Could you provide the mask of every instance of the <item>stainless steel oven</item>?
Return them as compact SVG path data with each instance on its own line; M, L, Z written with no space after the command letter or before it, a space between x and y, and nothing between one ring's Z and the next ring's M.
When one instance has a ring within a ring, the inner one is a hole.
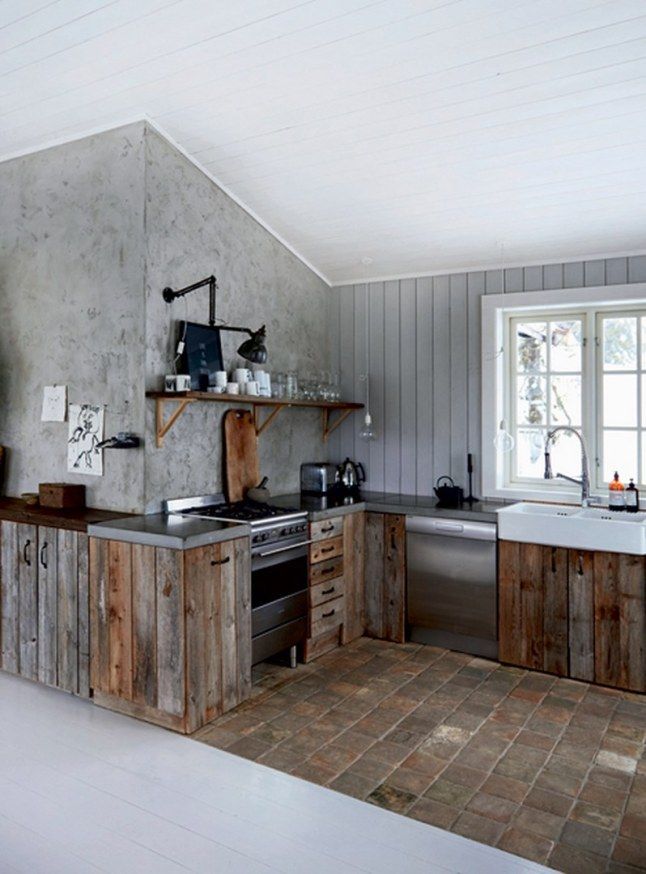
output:
M290 649L303 642L307 634L308 600L308 540L302 537L290 544L272 545L254 548L252 552L252 663L256 664L283 650ZM294 662L295 653L291 654Z

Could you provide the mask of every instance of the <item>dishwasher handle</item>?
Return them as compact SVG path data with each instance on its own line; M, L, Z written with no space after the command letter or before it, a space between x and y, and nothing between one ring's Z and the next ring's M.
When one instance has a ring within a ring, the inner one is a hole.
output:
M412 516L406 516L406 533L411 533L443 536L484 541L495 541L497 537L497 524L490 522L477 522L446 517Z

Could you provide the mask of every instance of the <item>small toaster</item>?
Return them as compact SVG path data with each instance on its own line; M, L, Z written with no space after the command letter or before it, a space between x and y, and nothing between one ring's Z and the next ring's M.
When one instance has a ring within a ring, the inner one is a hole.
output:
M323 462L317 463L302 463L300 470L301 493L311 495L325 495L332 491L335 485L337 474L337 469L336 465Z

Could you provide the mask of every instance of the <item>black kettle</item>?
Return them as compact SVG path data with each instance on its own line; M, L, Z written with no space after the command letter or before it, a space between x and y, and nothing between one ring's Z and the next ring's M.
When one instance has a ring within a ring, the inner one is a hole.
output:
M450 476L446 475L438 478L434 491L441 505L447 507L456 507L463 503L464 496L462 488L456 486L453 480ZM442 481L448 481L449 484L442 484L441 486Z
M366 477L364 467L360 462L356 463L352 461L348 457L337 467L337 482L340 487L347 491L357 491L361 483L366 481Z

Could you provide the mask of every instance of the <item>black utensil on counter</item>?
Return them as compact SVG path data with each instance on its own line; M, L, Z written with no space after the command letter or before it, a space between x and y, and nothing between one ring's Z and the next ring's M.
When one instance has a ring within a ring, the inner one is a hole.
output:
M468 496L464 499L467 503L472 504L479 501L479 499L473 495L473 482L472 484L473 476L473 457L471 453L467 453L467 466L468 478L469 492Z

